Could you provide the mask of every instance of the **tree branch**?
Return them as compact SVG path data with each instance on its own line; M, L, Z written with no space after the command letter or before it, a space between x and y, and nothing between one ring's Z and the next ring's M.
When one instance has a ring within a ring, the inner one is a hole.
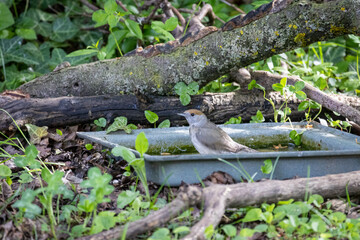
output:
M216 31L213 27L205 28L197 34L191 34L181 39L166 44L153 46L135 52L130 56L71 67L42 76L18 88L34 97L86 96L101 95L117 95L121 93L133 93L137 91L144 93L159 95L169 95L173 93L173 86L178 82L182 81L188 83L196 81L202 86L212 80L216 79L236 67L245 66L279 53L306 46L316 41L329 39L347 34L360 34L360 27L360 0L341 0L327 1L319 4L314 1L293 1L288 5L289 1L279 0L245 16L234 19L229 22L221 29Z

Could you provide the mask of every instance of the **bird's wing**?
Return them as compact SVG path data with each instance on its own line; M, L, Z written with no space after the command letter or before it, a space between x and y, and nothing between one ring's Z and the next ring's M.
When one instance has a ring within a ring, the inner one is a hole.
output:
M190 130L192 134L194 134L198 141L200 143L208 148L220 151L229 152L233 152L246 151L247 147L237 143L237 142L233 141L229 135L224 131L220 128L218 128L215 124L211 123L211 127L200 128L196 127L190 127Z

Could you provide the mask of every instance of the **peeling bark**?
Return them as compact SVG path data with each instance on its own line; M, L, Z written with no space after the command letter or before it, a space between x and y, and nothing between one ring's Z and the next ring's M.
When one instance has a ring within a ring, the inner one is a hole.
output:
M130 56L71 67L42 76L22 86L18 88L34 97L44 98L49 97L76 96L111 95L131 94L137 91L148 94L161 95L173 95L173 86L178 82L182 81L188 83L195 81L203 85L227 73L234 67L242 67L277 54L308 45L313 42L321 41L348 34L360 34L360 16L360 0L343 0L327 1L320 4L314 1L290 1L283 0L274 2L270 10L266 9L267 15L262 12L253 12L243 21L232 21L231 30L227 28L216 30L208 27L197 33L193 34L195 40L189 43L185 41L179 41L177 47L167 49L165 45L156 45L158 49L163 49L162 53L152 57ZM146 52L147 48L136 52ZM202 36L201 40L195 37Z

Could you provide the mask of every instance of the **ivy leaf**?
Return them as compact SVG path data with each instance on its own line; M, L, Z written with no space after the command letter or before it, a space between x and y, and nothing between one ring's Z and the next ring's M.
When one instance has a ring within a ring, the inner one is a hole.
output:
M34 29L27 29L19 28L21 29L16 29L16 31L15 31L17 35L25 39L29 40L33 40L37 39L36 33L35 33Z
M107 128L106 132L107 134L114 131L121 130L125 128L127 124L127 118L125 117L117 117L113 120L115 121Z
M124 129L124 131L128 134L129 134L133 131L132 130L138 129L136 128L138 127L133 124L128 124Z
M143 113L145 113L145 116L147 120L151 123L155 123L159 119L157 114L149 110L147 110Z
M126 19L125 22L125 24L131 33L139 39L142 40L143 38L142 32L140 28L138 23L132 20L128 19Z
M52 27L53 33L50 37L50 39L55 41L58 42L63 42L74 37L75 35L79 30L79 29L76 25L72 23L69 17L59 17L61 18L57 18L53 23Z
M48 130L47 132L48 127L47 126L41 127L35 126L37 125L29 124L25 124L26 127L30 136L30 142L34 144L36 144L40 143L41 139L46 136L48 135Z
M2 2L0 2L0 14L1 18L0 25L0 30L4 29L14 24L15 22L13 18L13 16L11 12L6 5Z
M107 122L105 118L101 117L103 118L101 118L94 120L94 124L99 127L105 127Z
M66 55L66 57L75 57L84 55L88 55L92 54L93 55L97 54L98 50L96 49L80 49L82 50L78 50L70 53L71 54Z

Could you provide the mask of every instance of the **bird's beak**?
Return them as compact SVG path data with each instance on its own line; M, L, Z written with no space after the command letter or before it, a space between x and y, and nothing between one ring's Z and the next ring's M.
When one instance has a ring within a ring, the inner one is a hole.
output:
M186 114L184 113L178 113L176 114L184 117L186 117Z

